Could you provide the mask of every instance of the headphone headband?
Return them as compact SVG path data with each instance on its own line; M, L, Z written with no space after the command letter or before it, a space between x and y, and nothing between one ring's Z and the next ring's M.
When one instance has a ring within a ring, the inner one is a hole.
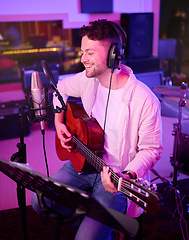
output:
M127 40L127 36L125 31L120 25L115 22L109 21L107 21L111 27L116 33L120 40L120 42L122 49L125 49Z
M122 27L118 24L114 22L108 21L107 21L109 25L115 32L119 38L119 44L118 42L114 43L111 44L108 55L107 64L108 68L111 68L114 72L114 68L115 69L120 67L121 60L123 60L124 56L124 51L126 47L127 36L126 33Z

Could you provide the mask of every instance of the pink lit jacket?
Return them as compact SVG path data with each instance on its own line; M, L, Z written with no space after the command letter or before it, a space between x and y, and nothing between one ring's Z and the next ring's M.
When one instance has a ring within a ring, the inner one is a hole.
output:
M119 158L121 162L121 172L128 169L133 171L137 174L137 178L150 181L150 174L149 170L153 167L160 158L160 155L163 149L162 146L162 127L161 118L160 103L157 98L147 86L138 80L136 78L132 71L129 67L122 65L122 70L126 72L130 76L126 85L125 91L121 97L124 104L124 107L122 112L121 123L119 128L118 137ZM88 79L85 75L85 71L82 72L58 82L57 87L66 102L68 96L81 97L84 109L90 117L96 95L97 89L99 83L97 79L93 78ZM133 217L139 216L142 212L141 208L137 207L135 203L128 201L127 214ZM53 98L54 106L61 106L56 97Z

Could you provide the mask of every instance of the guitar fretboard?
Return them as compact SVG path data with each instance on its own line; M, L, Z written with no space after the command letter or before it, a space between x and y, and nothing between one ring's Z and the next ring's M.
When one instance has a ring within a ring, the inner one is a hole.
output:
M81 140L74 136L73 135L73 140L76 145L76 150L99 172L101 172L103 170L103 166L108 166L104 161L89 149ZM118 187L119 177L111 168L109 169L111 172L111 179L113 183L116 188Z
M153 202L155 206L159 206L156 204L158 203L158 199L156 195L150 191L150 188L147 188L140 184L132 180L128 179L123 179L116 173L110 168L109 167L109 171L111 172L111 179L115 187L118 188L118 185L120 184L120 191L126 195L126 196L137 204L141 207L146 210L149 210L149 204ZM73 140L76 147L76 150L99 172L103 171L103 166L108 166L103 160L94 153L79 139L77 137L73 136ZM121 179L121 185L120 181Z

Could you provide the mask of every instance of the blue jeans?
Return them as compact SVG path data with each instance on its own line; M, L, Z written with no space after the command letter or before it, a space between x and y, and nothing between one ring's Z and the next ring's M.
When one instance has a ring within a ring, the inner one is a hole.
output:
M91 196L96 200L102 205L111 208L120 212L124 212L126 208L126 197L120 192L113 194L105 190L101 181L101 177L99 173L95 170L86 172L79 174L74 169L70 161L65 163L63 167L55 174L51 177L54 179L62 182L69 185L77 188L81 190L87 191L88 189L92 188ZM74 240L81 240L85 239L96 240L108 240L112 239L111 234L113 229L88 217L85 216L81 223L79 227L76 235ZM72 215L73 211L63 206L56 203L53 203L54 210L68 217ZM42 214L35 192L32 197L32 207L38 214ZM47 206L51 207L51 202L49 199L45 199Z

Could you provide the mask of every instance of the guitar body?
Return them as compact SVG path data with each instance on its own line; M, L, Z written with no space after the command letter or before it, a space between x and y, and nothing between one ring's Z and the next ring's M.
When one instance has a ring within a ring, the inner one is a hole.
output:
M65 113L65 120L63 120L67 127L74 137L79 139L93 152L98 152L100 151L102 147L103 135L103 131L97 121L93 118L89 118L85 111L84 110L81 106L74 102L69 102L68 100L67 105L68 109ZM77 151L77 147L76 144L72 143L73 144L73 148L71 152L69 152L64 148L63 148L59 139L56 132L55 141L57 154L60 160L67 160L69 159L72 163L73 166L76 171L81 171L87 169L90 165L81 154Z

